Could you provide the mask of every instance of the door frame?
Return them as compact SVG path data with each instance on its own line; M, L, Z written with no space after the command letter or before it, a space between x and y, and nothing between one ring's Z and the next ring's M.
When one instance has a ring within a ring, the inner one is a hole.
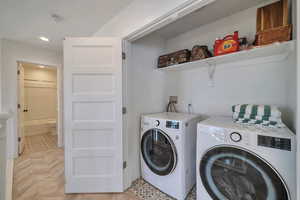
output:
M218 0L188 0L188 1L182 4L175 8L158 18L127 35L123 37L123 40L125 40L129 42L133 42L143 37L152 33L157 30L166 26L193 12L206 6Z
M57 145L58 147L62 147L64 146L63 133L63 116L62 118L63 110L63 101L62 74L63 70L61 64L57 64L45 63L20 60L17 60L16 65L17 68L19 63L28 63L38 65L42 65L47 67L56 68L57 80L57 106L58 110L57 119L57 138L58 140ZM18 129L16 129L16 133L14 136L14 153L15 157L18 157L18 138L19 132L18 134ZM18 96L17 94L14 101L18 103ZM18 118L16 118L16 124L18 127L19 122ZM17 82L18 77L16 76L15 82L16 81ZM18 87L16 89L17 93L19 92ZM16 104L16 110L17 108L18 110L17 106ZM16 111L17 114L17 110Z
M23 63L18 62L17 66L18 68L17 78L18 82L17 89L18 87L17 96L18 100L17 105L18 105L17 118L18 121L17 126L18 147L18 155L21 155L23 152L25 148L25 141L21 141L24 139L24 115L25 117L24 110L24 103L25 95L24 97L25 91L25 87L24 82L25 84L24 77L24 68L22 64ZM21 123L20 119L20 117L23 121ZM21 88L21 81L22 83L22 87L24 88ZM23 78L23 80L20 79Z
M124 148L123 146L124 161L128 163L129 161L131 162L135 161L130 158L128 150L129 148L129 125L131 121L132 117L130 117L131 112L131 108L129 103L130 99L128 92L127 74L129 71L134 55L132 55L132 43L145 36L150 34L159 29L164 27L181 18L217 0L189 0L182 4L147 24L128 34L122 37L123 45L122 49L126 56L126 58L123 62L123 73L126 73L126 75L123 74L123 84L127 84L123 88L123 104L127 109L127 116L123 116L124 120L123 121L123 133L124 137L123 142ZM134 168L131 163L125 169L123 173L124 181L124 189L128 188L131 184L136 178L132 176ZM140 167L140 157L137 158ZM138 145L139 151L140 153L140 145Z
M131 176L131 165L129 165L129 133L128 135L129 131L130 118L129 116L131 112L129 111L131 110L129 102L130 101L128 93L128 81L127 77L128 77L129 69L131 58L131 43L126 40L122 40L122 53L125 53L125 59L123 56L122 61L122 103L126 113L123 113L122 124L123 132L122 130L123 136L123 186L124 190L125 190L130 187L133 180Z

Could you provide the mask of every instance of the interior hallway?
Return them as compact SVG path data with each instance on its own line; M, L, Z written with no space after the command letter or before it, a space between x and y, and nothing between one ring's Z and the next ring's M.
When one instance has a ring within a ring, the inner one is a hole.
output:
M131 192L125 192L121 194L70 194L68 195L64 194L64 153L62 148L56 147L57 141L57 137L49 134L42 135L30 136L25 138L25 151L15 162L14 170L13 191L13 200L137 200L138 198Z

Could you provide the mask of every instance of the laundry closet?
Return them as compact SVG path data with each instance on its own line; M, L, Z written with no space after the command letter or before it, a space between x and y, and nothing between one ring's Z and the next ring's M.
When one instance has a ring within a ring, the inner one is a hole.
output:
M66 193L91 192L121 192L130 187L133 181L141 177L141 116L145 114L165 112L169 104L169 98L176 99L176 110L181 113L193 113L203 117L212 116L232 116L232 106L238 104L262 104L278 106L284 123L291 129L295 130L297 100L296 89L297 84L295 38L290 38L291 28L295 17L291 1L282 0L285 10L289 10L291 14L284 13L280 23L285 29L276 33L284 39L264 46L264 42L272 39L264 37L264 12L258 15L258 9L277 1L263 0L195 0L182 5L136 31L122 38L110 37L68 38L64 39L64 128ZM179 63L177 58L169 55L179 51L199 53L204 49L206 53L205 58ZM167 66L157 67L163 63L164 54L168 57ZM223 47L223 51L213 47ZM238 42L240 49L234 47ZM163 149L157 150L163 155ZM279 35L287 31L286 35ZM257 34L262 34L255 39ZM214 56L209 56L214 52Z
M191 50L195 45L207 45L210 52L213 52L213 46L216 38L222 38L237 31L240 37L246 37L250 45L255 41L257 9L275 1L257 0L242 1L228 0L213 1L189 14L182 12L177 15L169 16L170 24L167 19L154 31L149 31L134 39L127 45L126 66L124 70L124 81L123 85L125 93L124 101L128 111L127 119L128 151L128 162L132 166L130 179L134 180L140 176L140 146L140 118L143 113L165 112L170 96L178 96L177 111L186 113L190 112L200 114L204 116L232 116L231 105L243 103L277 105L282 112L284 122L293 130L295 129L296 103L296 61L295 40L272 44L248 50L241 51L218 57L213 57L201 60L174 65L158 69L158 60L159 56L185 49ZM292 5L290 5L289 23L293 23Z

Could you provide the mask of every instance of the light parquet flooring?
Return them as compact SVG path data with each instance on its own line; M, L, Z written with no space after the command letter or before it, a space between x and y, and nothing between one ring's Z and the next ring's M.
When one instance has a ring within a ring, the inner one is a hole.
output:
M55 136L49 135L41 135L39 136L31 136L26 138L25 151L15 162L13 186L13 200L138 200L138 198L130 191L118 194L64 194L64 154L63 149L56 147L56 141Z
M52 149L56 149L57 147L57 135L46 134L43 134L39 135L29 136L25 137L25 148L23 154L29 154L33 153L40 152Z

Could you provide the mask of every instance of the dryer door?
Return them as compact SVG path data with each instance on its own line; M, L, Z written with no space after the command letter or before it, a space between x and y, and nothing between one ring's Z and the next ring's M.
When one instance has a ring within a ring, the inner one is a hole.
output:
M146 132L143 135L141 143L141 148L143 159L152 172L153 172L158 175L163 176L170 174L175 169L177 161L177 155L175 146L170 137L162 131L158 129L151 129Z
M216 147L216 148L209 150L202 158L200 165L200 174L202 181L202 183L212 198L216 200L288 200L288 192L283 181L277 172L267 163L265 161L254 154L241 149L230 147Z

